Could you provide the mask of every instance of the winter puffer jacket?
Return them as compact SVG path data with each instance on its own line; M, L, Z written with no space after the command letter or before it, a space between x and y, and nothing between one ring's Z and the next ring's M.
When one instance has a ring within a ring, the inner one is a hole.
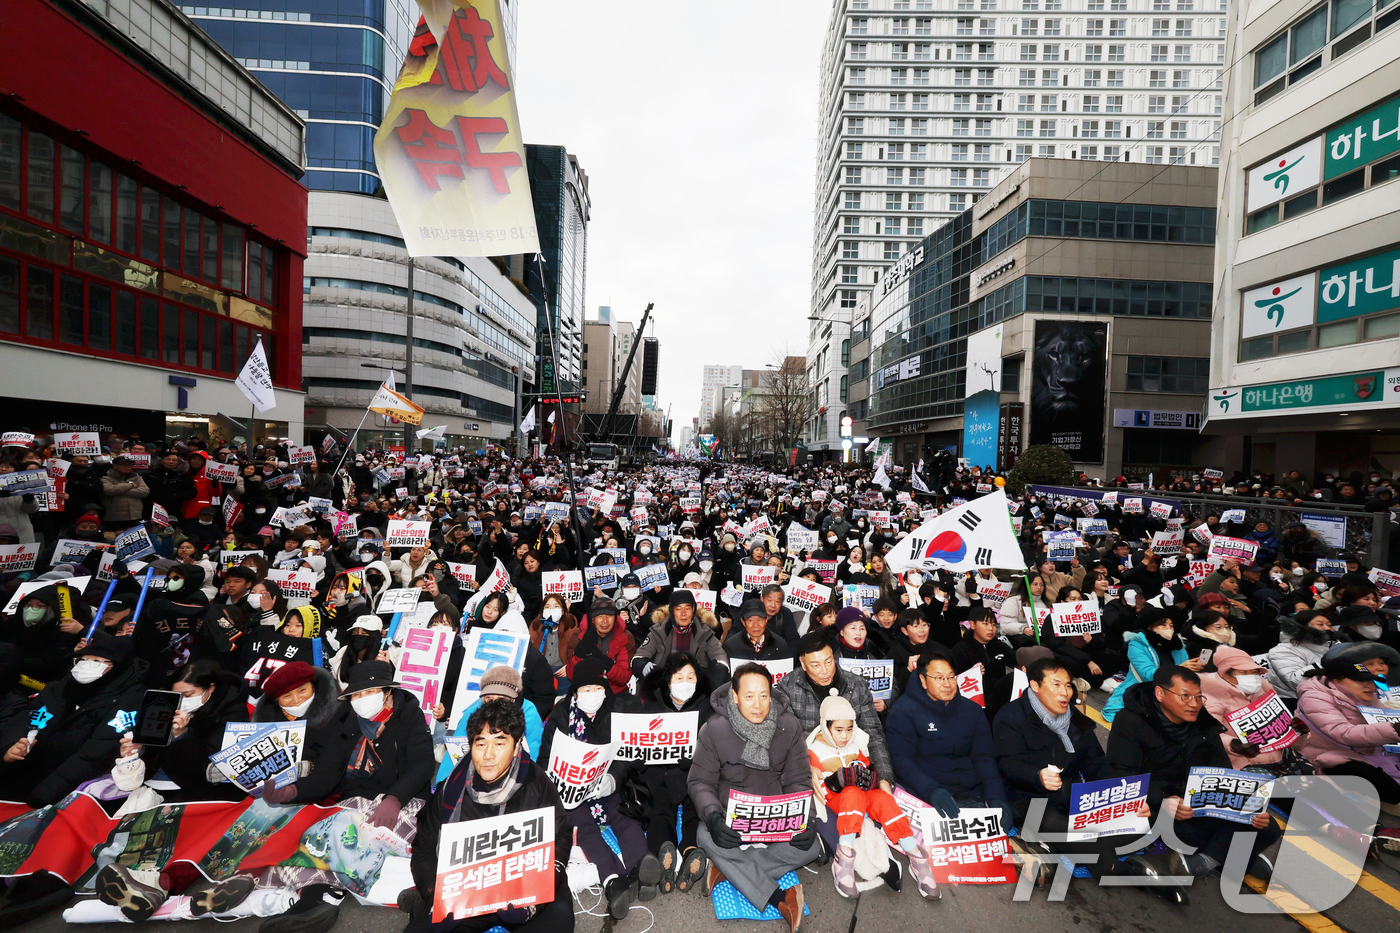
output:
M64 676L71 670L73 650L82 635L63 632L59 626L63 613L60 606L60 585L68 591L74 620L86 625L91 622L93 611L75 588L61 582L32 591L25 599L39 599L50 607L52 618L32 626L24 624L22 606L0 621L0 690L8 691L22 677L28 678L25 694L42 689L47 684Z
M771 694L770 716L777 719L777 727L769 748L769 769L761 770L742 761L745 744L729 722L728 711L732 698L731 688L725 684L711 692L710 701L714 713L700 729L695 756L687 780L687 789L701 822L712 813L725 811L730 790L759 795L777 795L811 790L811 771L804 736L798 721L788 712L786 698L776 691Z
M435 767L432 736L427 727L423 711L416 697L400 688L392 691L393 708L372 742L361 734L340 787L342 796L373 798L381 794L392 796L403 803L415 797L427 798ZM355 726L365 726L367 722L354 715ZM362 746L362 742L373 746L373 752Z
M1103 707L1102 714L1108 722L1114 722L1115 717L1124 704L1127 692L1135 686L1146 684L1150 685L1161 659L1149 642L1144 632L1128 632L1125 636L1129 666L1123 680ZM1179 665L1187 661L1188 655L1179 638L1174 637L1176 646L1172 651L1173 664Z
M1298 714L1310 730L1301 750L1304 756L1320 769L1335 767L1350 761L1363 762L1383 769L1395 779L1400 780L1400 769L1392 756L1384 754L1382 746L1400 741L1400 729L1390 723L1367 723L1359 710L1360 702L1341 686L1328 677L1309 677L1298 685Z
M161 770L179 786L178 790L161 792L166 803L212 800L240 800L247 796L236 782L210 783L207 778L208 757L221 750L225 724L232 722L243 723L248 721L248 707L239 683L229 685L216 685L207 702L192 714L186 732L165 747L143 746L142 756L149 777Z
M1205 698L1205 710L1220 723L1226 723L1228 714L1262 698L1270 692L1267 685L1258 696L1248 697L1236 686L1225 680L1221 673L1201 673L1201 691ZM1231 742L1235 737L1231 729L1221 733L1221 742L1231 762L1231 767L1238 770L1250 765L1270 765L1282 761L1284 752L1280 750L1259 753L1255 758L1249 758L1235 753L1230 749Z
M1072 802L1070 789L1073 783L1103 780L1115 776L1095 734L1095 723L1072 706L1069 736L1074 752L1066 751L1060 737L1050 730L1035 712L1027 692L998 711L992 728L998 768L1009 790L1011 803L1042 797L1048 798L1048 807L1067 814ZM1056 792L1047 791L1040 780L1040 771L1049 765L1061 768L1063 784Z
M938 789L947 789L954 797L1007 800L1005 788L997 767L992 731L983 708L960 694L947 703L934 700L922 686L915 686L894 703L886 722L887 740L899 783L927 802Z
M1123 707L1109 735L1107 757L1118 776L1130 776L1146 772L1151 774L1147 800L1155 815L1165 797L1183 797L1189 769L1196 766L1229 768L1229 760L1220 741L1223 726L1203 710L1183 740L1167 735L1155 698L1151 682L1133 686L1127 691Z
M312 763L312 772L296 781L296 793L292 803L318 803L339 793L352 751L361 737L358 721L349 702L338 700L339 689L329 671L318 667L315 672L313 703L303 718L307 721L306 745L301 759ZM264 694L255 707L252 720L256 722L287 722L287 717L273 696Z
M56 679L26 703L13 708L0 730L0 748L9 749L33 728L38 730L37 741L26 758L9 764L0 764L0 784L12 799L22 799L35 809L58 802L83 783L108 773L117 758L122 734L132 728L145 691L146 663L135 658L117 663L106 675L89 684L80 684L69 674Z
M1332 643L1328 633L1307 628L1290 616L1280 617L1280 643L1270 650L1267 656L1268 664L1267 679L1281 697L1293 699L1297 697L1297 689L1308 669L1319 665L1325 653Z

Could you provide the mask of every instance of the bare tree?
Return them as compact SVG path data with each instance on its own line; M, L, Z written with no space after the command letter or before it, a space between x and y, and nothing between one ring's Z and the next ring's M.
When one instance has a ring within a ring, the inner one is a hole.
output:
M774 361L763 376L762 403L761 410L762 432L784 450L793 447L802 434L805 423L812 417L816 409L815 394L807 379L805 357L780 353L774 355Z

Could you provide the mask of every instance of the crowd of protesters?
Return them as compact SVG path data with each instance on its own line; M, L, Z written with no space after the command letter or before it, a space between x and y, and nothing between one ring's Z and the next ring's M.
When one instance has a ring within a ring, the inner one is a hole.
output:
M891 570L885 555L940 510L1002 486L989 472L815 465L780 469L669 459L610 474L561 460L442 450L410 456L320 448L309 461L286 444L214 446L111 438L103 454L59 457L45 436L0 451L0 473L40 471L63 479L47 492L0 492L0 544L39 543L34 569L3 573L0 594L15 605L0 618L0 787L33 809L60 805L75 790L94 794L109 811L246 796L207 764L231 722L308 722L307 769L292 783L260 789L269 806L333 802L412 844L412 884L398 897L412 930L449 929L431 922L439 838L444 824L547 806L556 809L556 900L459 922L456 929L569 930L574 922L566 864L573 841L596 870L607 911L620 920L636 901L729 883L758 910L771 906L796 931L804 918L803 887L780 884L789 870L827 862L843 897L877 883L902 888L905 862L920 896L939 896L926 847L893 793L900 788L947 818L967 807L995 809L1009 830L1045 800L1044 829L1064 829L1073 783L1150 773L1144 816L1165 816L1192 851L1171 856L1178 875L1219 871L1236 830L1253 833L1249 873L1267 881L1275 832L1265 815L1248 828L1194 813L1182 800L1188 769L1202 765L1363 777L1388 814L1400 814L1395 724L1366 720L1361 709L1400 707L1387 681L1400 662L1399 598L1388 598L1355 553L1337 552L1301 523L1278 529L1219 513L1183 521L1180 550L1159 555L1150 543L1175 518L1132 509L1126 477L1119 497L1019 494L1011 502L1026 568ZM344 892L325 870L281 866L211 878L178 867L111 864L96 876L97 897L134 921L151 918L170 897L188 898L192 915L231 916L264 891L263 933L319 933L334 924ZM493 668L457 730L470 747L455 766L444 756L453 690L429 710L397 678L401 647L379 607L390 591L419 587L435 628L528 632L531 646L522 668ZM701 726L692 759L655 767L615 760L584 806L564 809L546 768L559 737L606 746L616 712L697 712ZM817 816L792 840L748 847L725 818L730 791L761 795L815 791ZM1218 484L1180 479L1151 488L1306 501L1386 502L1389 480L1306 483L1296 473L1277 484L1259 474ZM1272 690L1288 705L1302 739L1285 751L1266 752L1233 736L1224 720ZM154 687L181 694L171 745L143 748L112 721ZM543 573L614 564L613 582L574 599L544 592ZM1101 607L1100 633L1057 637L1045 609L1090 598ZM1143 855L1119 861L1098 841L1044 848L1102 854L1091 874L1158 874ZM880 699L842 659L893 661L890 697ZM830 603L794 612L786 588L799 579L834 585ZM431 522L427 546L386 547L389 520ZM1253 561L1206 561L1212 534L1257 543ZM10 882L10 901L44 898L63 884L40 873ZM315 596L291 601L268 573L285 568L311 574ZM1099 524L1053 557L1051 535L1089 517ZM1366 846L1392 846L1397 832L1372 823L1349 827ZM144 528L150 547L136 556L115 553L120 535ZM1099 691L1110 733L1085 714L1090 692ZM745 567L772 567L772 582L746 587ZM587 508L584 489L608 490L608 512ZM983 688L975 703L959 676L975 668ZM234 464L233 480L210 479L208 464ZM1013 582L1009 598L981 584Z

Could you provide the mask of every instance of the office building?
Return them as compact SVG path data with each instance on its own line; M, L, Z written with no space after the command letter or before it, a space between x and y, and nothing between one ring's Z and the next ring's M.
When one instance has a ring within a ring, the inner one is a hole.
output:
M536 335L539 366L538 387L541 392L577 393L580 388L587 263L587 226L591 207L587 176L575 157L562 146L526 145L527 162L541 251L540 261L528 256L526 284L537 309Z
M160 441L284 437L302 440L304 399L301 389L302 290L307 194L301 185L304 123L166 0L130 0L122 4L69 0L12 0L4 6L0 43L0 362L9 387L0 400L0 430L93 432ZM275 391L275 407L249 420L252 406L232 382L258 341L265 347Z
M1378 470L1391 477L1400 472L1400 248L1400 141L1399 9L1383 4L1284 0L1271 6L1241 5L1231 17L1229 42L1237 57L1225 79L1226 105L1218 211L1220 221L1215 264L1220 305L1214 327L1206 434L1221 435L1228 451L1221 468L1361 476Z
M726 386L739 385L742 377L743 367L738 365L707 364L703 367L700 412L698 423L695 427L696 434L708 428L709 423L723 400L719 390Z
M354 430L377 387L392 369L402 390L407 376L406 341L410 283L409 256L391 209L383 197L372 144L418 20L416 6L375 0L348 7L297 0L256 0L239 8L183 6L188 16L307 122L307 185L311 190L306 238L304 359L308 426L315 440L328 424L343 434ZM446 426L446 444L478 449L510 439L518 423L517 384L534 380L535 308L521 285L512 282L503 259L419 258L413 265L414 346L411 397L426 409L423 427ZM402 428L383 416L370 414L358 444L403 436ZM516 0L500 0L510 58L514 62Z
M941 447L976 465L1008 470L1021 450L1032 444L1052 444L1066 450L1083 473L1106 478L1215 463L1222 454L1218 441L1197 436L1208 382L1217 169L1199 166L1033 159L1019 165L976 206L969 208L915 247L856 312L850 373L868 435L881 438L898 463L914 464Z
M839 453L839 413L852 399L842 395L852 316L861 295L877 287L888 268L942 224L977 202L1022 162L1034 157L1214 166L1218 156L1224 21L1222 0L900 0L834 0L822 56L808 372L819 405L807 431L808 445L821 456Z

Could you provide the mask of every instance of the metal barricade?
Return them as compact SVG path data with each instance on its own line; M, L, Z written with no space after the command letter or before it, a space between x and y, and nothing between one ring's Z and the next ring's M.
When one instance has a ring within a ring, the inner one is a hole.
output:
M1302 522L1315 531L1334 557L1342 551L1354 553L1363 564L1389 569L1391 535L1397 524L1389 511L1365 512L1361 506L1330 503L1298 506L1288 501L1157 492L1155 496L1180 500L1183 514L1189 520L1203 520L1210 515L1222 516L1231 509L1242 509L1249 527L1262 520L1270 522L1275 532L1281 534L1289 523Z

